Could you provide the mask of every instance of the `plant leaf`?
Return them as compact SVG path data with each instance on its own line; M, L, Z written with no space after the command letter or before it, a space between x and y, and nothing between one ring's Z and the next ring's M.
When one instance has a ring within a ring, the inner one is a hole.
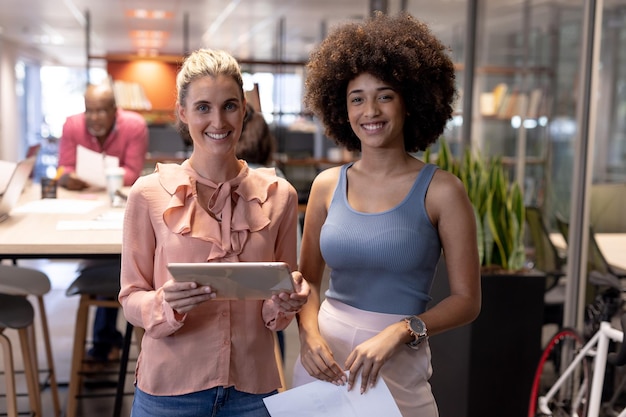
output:
M523 227L525 219L524 202L521 190L517 184L510 181L499 157L483 158L479 153L474 153L468 148L464 149L460 162L454 159L449 146L444 137L439 140L440 148L435 162L439 167L456 175L463 183L473 208L477 229L477 242L481 266L495 266L505 270L518 270L523 267L525 260L525 254L523 238Z

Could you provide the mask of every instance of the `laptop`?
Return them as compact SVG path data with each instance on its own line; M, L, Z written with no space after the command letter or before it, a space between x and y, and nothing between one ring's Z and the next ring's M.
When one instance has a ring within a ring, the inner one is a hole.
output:
M17 164L13 173L9 180L0 200L0 222L1 222L7 219L12 209L16 206L19 199L34 168L37 157L36 156L32 156L21 161Z
M10 161L0 160L0 197L3 195L14 172L17 165L17 162Z

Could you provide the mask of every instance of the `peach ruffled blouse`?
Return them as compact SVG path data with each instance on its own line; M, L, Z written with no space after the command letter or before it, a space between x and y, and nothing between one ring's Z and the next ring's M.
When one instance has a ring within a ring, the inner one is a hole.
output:
M139 178L131 189L125 211L120 298L127 320L146 330L136 371L136 382L140 390L153 395L179 395L220 386L234 386L239 390L252 393L267 393L280 386L273 350L273 336L271 331L285 328L294 316L280 314L271 301L208 301L183 316L176 314L163 299L162 285L172 278L167 269L169 262L284 261L296 269L297 225L297 195L295 189L271 169L251 169L245 164L237 176L227 182L216 184L199 176L187 161L181 164L157 164L155 173ZM210 214L198 203L197 182L216 189L207 204Z

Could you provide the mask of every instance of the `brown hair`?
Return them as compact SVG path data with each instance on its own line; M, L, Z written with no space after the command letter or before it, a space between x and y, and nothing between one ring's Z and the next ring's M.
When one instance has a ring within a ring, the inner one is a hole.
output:
M392 86L403 96L407 112L404 128L405 149L409 152L423 150L438 139L452 115L454 101L456 94L454 65L447 54L447 49L431 32L428 26L405 12L393 17L377 12L374 16L360 23L344 24L334 29L312 53L307 68L304 102L308 109L321 119L327 135L349 150L361 150L360 141L352 130L348 119L346 103L347 86L350 81L362 73L368 73Z
M241 136L237 144L236 153L238 158L246 160L249 163L259 164L265 166L269 166L272 162L272 156L276 148L275 139L271 133L269 127L261 113L255 111L251 105L247 103L246 110L246 114L244 120L244 125Z

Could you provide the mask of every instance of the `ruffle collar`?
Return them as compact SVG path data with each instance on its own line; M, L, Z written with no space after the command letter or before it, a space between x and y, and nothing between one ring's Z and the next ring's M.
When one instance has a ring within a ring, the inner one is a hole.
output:
M276 186L277 177L273 168L262 168L251 170L246 163L235 178L225 182L217 184L198 175L187 160L180 165L157 163L156 170L160 184L171 197L163 214L163 219L166 225L172 232L213 243L206 261L229 262L239 261L238 257L244 247L250 232L261 230L269 224L270 220L262 209L262 205L266 202L271 189ZM198 200L197 183L206 185L216 190L207 203L201 204ZM204 209L205 204L210 208L211 214Z

